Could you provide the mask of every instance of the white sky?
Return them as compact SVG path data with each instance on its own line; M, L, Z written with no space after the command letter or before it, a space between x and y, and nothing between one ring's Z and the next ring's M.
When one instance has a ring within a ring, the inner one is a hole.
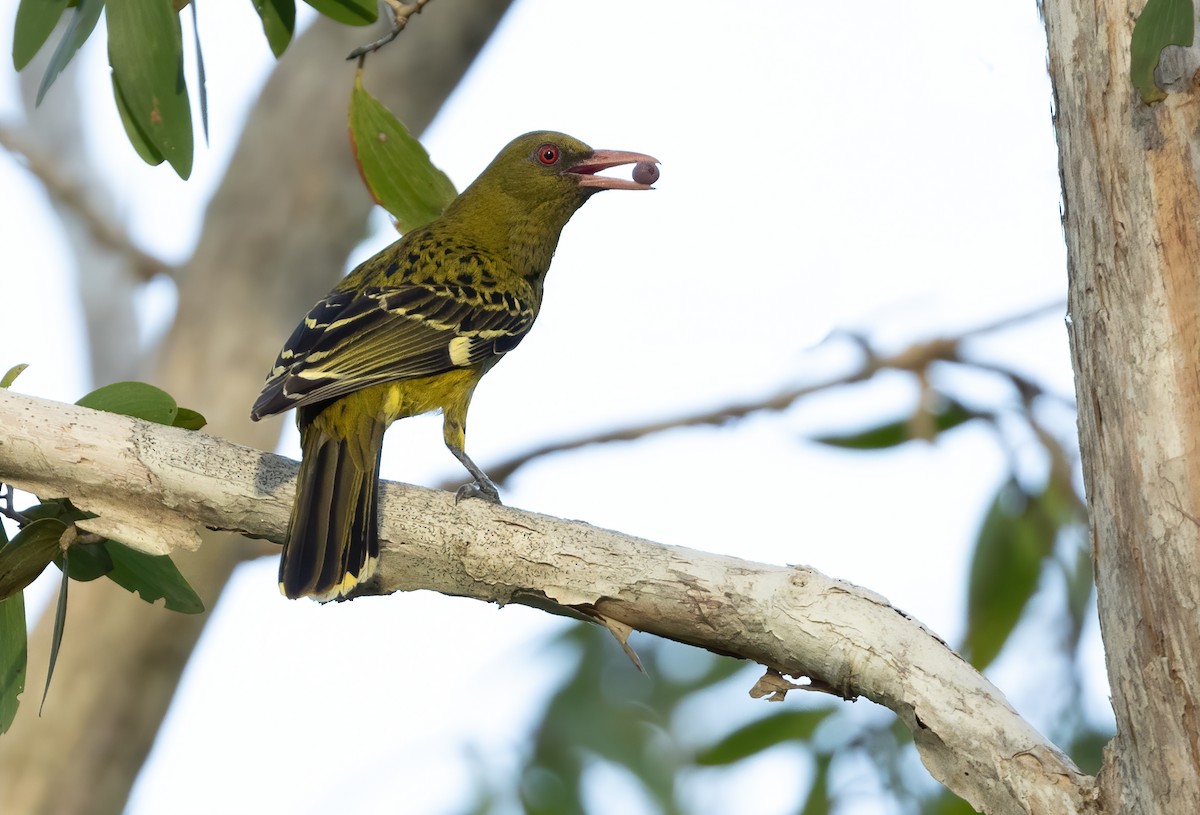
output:
M545 308L533 335L479 388L467 447L482 466L541 441L745 399L844 369L846 354L809 350L837 326L867 331L888 350L1065 297L1066 282L1044 37L1034 5L931 0L846 6L817 2L665 0L626 6L520 0L424 139L434 159L462 189L510 137L537 128L564 130L596 146L644 151L663 161L655 193L607 193L592 200L566 229L548 282ZM538 613L419 593L324 607L279 598L272 559L239 569L216 610L130 805L129 813L388 811L441 814L465 803L474 753L517 765L531 719L564 669L540 643L563 624ZM660 541L779 563L802 563L878 591L952 642L962 634L966 559L985 505L1004 476L1005 457L989 430L969 426L937 442L872 456L837 453L805 442L804 437L898 415L914 402L912 383L896 375L864 390L821 397L783 414L546 459L524 469L502 493L510 505L587 521ZM249 3L201 7L213 145L199 148L191 182L140 164L115 120L100 36L82 57L94 83L92 144L118 184L124 220L147 249L180 261L191 251L206 197L219 180L247 107L272 60ZM13 303L45 303L72 285L56 226L36 187L13 161L0 155L0 278ZM36 310L5 308L0 366L30 361L18 389L71 402L86 389L77 364L80 341L67 326L50 339L19 318ZM976 346L1069 396L1073 390L1062 318L1054 315ZM387 437L384 477L429 484L459 472L443 446L437 417L400 422ZM736 773L745 815L789 812L804 774L790 754L774 754ZM999 662L993 678L1036 723L1049 713L1015 659ZM1089 700L1098 717L1108 716L1102 663L1094 630L1089 640ZM144 297L146 326L161 325L172 298L162 287ZM696 812L727 812L733 787L714 782ZM740 721L766 711L739 690L720 713ZM357 262L395 238L381 213L376 234L354 254ZM16 116L15 82L0 87L0 118ZM346 696L373 700L361 721L346 718ZM981 381L967 391L982 401L1004 391ZM331 53L330 66L352 80L353 66ZM1045 634L1024 639L1031 650L1055 647ZM421 17L391 48L421 34ZM11 13L7 14L0 45L10 50ZM435 2L423 14L448 13Z

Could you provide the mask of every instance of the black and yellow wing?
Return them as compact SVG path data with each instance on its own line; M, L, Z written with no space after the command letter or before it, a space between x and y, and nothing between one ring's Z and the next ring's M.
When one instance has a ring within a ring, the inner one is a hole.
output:
M435 283L403 283L397 286L335 291L315 305L286 342L250 415L255 420L293 408L327 401L373 385L424 377L493 361L517 346L532 326L537 311L532 291L521 293L463 285Z

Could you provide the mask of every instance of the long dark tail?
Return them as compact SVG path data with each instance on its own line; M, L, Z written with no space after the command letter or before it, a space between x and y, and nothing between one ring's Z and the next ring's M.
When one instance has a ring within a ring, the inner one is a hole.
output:
M346 439L334 437L301 416L301 431L303 455L297 483L297 491L279 567L280 590L289 598L312 597L323 602L341 597L376 572L379 550L377 507L378 503L379 459L384 427L382 422L372 424L371 438Z

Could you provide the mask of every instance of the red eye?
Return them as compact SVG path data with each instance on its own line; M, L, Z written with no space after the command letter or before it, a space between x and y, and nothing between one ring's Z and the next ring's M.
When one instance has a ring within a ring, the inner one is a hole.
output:
M537 156L541 163L548 166L556 164L559 160L560 156L560 150L556 145L548 143L539 147L537 151Z

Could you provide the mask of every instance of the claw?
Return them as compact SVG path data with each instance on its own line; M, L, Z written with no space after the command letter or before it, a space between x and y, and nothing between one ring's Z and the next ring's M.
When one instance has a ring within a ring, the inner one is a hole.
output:
M497 489L493 484L489 483L474 482L469 484L462 485L455 493L455 503L457 504L464 499L475 498L479 498L495 504L502 504Z

